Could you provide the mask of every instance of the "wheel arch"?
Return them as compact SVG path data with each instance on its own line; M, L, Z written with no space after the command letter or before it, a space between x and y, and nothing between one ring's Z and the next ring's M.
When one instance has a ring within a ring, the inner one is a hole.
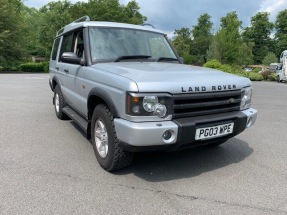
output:
M55 89L56 85L60 85L59 86L61 89L60 80L57 78L59 77L54 76L52 80L51 87L53 92Z
M88 118L89 120L92 119L93 112L95 107L99 104L106 104L109 109L114 117L118 117L118 112L114 103L109 93L104 90L100 88L93 88L90 92L88 96L87 106L88 114Z

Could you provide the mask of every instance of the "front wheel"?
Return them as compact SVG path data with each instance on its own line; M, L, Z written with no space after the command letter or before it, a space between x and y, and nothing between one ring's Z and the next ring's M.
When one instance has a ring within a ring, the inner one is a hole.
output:
M133 153L125 151L119 146L119 141L117 138L115 129L113 121L113 117L109 109L105 105L101 104L94 109L91 125L92 141L93 146L96 157L99 163L104 169L108 171L112 171L120 169L125 167L131 164L133 157Z

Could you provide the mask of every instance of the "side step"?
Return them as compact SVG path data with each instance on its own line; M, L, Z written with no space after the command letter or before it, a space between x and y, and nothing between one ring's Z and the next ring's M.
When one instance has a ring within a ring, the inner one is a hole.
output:
M88 139L90 138L90 123L80 115L72 109L70 107L66 107L61 110L74 121L86 134Z

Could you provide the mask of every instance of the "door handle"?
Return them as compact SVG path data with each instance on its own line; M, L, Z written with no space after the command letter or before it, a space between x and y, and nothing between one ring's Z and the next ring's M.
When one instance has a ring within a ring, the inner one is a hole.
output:
M64 72L67 74L69 74L69 70L68 69L64 69Z
M58 72L59 68L59 67L55 67L55 68Z

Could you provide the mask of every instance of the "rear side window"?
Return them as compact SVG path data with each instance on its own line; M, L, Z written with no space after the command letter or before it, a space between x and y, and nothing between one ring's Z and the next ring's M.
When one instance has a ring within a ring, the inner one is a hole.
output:
M57 54L58 49L60 41L60 38L56 38L58 39L55 39L53 47L51 59L54 60L56 60Z

